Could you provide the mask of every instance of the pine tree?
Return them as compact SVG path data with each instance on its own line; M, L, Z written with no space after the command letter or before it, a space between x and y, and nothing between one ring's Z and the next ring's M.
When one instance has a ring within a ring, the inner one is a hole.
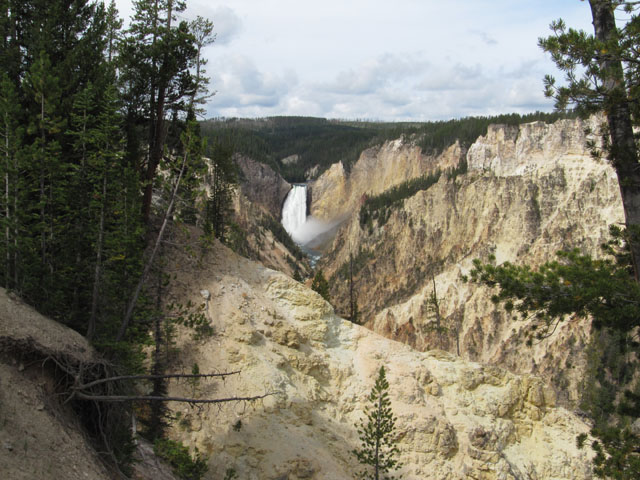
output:
M144 181L143 216L146 222L150 218L152 193L157 171L172 135L175 146L180 144L180 131L169 131L173 124L168 119L177 119L188 111L192 99L199 87L189 71L191 67L199 68L194 63L198 53L194 37L187 22L181 21L176 25L176 15L186 8L185 2L178 0L136 0L134 4L135 11L127 37L122 43L120 58L123 79L127 87L125 94L127 99L130 151ZM147 136L147 154L141 157L137 151L135 137L141 133Z
M328 282L324 276L322 269L318 269L313 278L311 288L322 296L326 301L330 301L329 286Z
M355 291L354 276L354 259L352 251L350 251L349 256L349 320L354 323L359 323L359 314L357 300L357 296Z
M640 54L637 47L640 40L640 17L635 13L639 7L637 1L615 0L589 0L594 28L594 35L567 27L562 20L554 21L551 26L553 33L550 37L539 39L539 46L549 53L559 69L565 73L566 84L559 86L551 75L545 76L546 95L556 100L556 108L562 110L571 106L584 116L602 111L607 119L601 130L604 149L617 173L631 249L632 259L636 280L640 282L640 175L638 149L634 132L640 121L640 108L636 100L640 86L638 79ZM625 20L617 24L616 9L625 10Z
M393 477L386 474L402 467L397 458L399 451L395 443L395 418L392 412L388 392L389 387L384 367L380 367L375 384L368 398L370 406L365 409L366 421L362 421L358 430L362 447L352 451L362 465L368 466L365 470L361 471L358 478L362 480L378 480L382 478L386 480L393 480Z
M208 193L205 204L204 221L204 230L206 234L213 234L217 239L224 241L227 227L232 214L232 207L233 193L237 183L237 179L234 162L232 160L232 151L230 147L220 142L215 142L209 149L210 164L205 179L208 189Z
M16 209L17 199L17 154L20 149L21 129L18 124L18 114L19 106L17 93L13 84L6 73L0 79L0 169L4 185L2 199L1 223L4 240L0 248L4 262L2 269L4 271L2 276L5 288L10 288L15 284L16 260L17 251L15 243L17 239L16 231L17 227L17 213Z
M204 104L206 100L213 95L208 93L208 88L209 80L205 75L204 67L208 62L202 55L202 50L206 47L212 44L215 40L215 36L213 33L213 23L209 20L197 15L197 18L189 24L189 29L194 38L194 43L196 50L196 54L193 60L193 65L195 70L193 90L190 101L189 110L193 110L197 114L205 114L199 108L196 112L196 105Z

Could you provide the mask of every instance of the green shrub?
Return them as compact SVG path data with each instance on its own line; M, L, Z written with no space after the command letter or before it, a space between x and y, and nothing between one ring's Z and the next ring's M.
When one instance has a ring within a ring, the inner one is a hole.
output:
M206 459L198 452L197 447L193 458L190 454L188 448L179 442L168 439L160 438L154 442L154 451L156 455L168 462L177 476L184 480L200 480L207 471L208 467Z

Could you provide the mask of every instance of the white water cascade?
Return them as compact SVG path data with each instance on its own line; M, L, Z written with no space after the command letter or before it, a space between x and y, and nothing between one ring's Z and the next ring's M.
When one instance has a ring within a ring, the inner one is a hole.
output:
M293 185L292 189L287 196L285 200L282 212L282 225L296 243L302 243L301 234L307 217L306 214L307 208L306 204L307 200L307 185Z
M292 188L285 200L282 212L282 224L284 228L294 241L309 257L312 267L319 258L321 254L318 248L321 244L326 243L328 237L332 241L331 231L335 237L335 228L341 223L340 219L328 222L320 220L311 215L307 216L307 184L295 184Z

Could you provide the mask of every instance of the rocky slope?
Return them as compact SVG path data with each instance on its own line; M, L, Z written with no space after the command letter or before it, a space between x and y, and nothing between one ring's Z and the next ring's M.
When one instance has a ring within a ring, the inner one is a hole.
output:
M277 173L267 165L257 162L249 157L240 155L234 158L235 162L239 169L240 173L240 190L251 202L263 206L275 219L280 220L282 208L285 199L288 193L291 189L291 185L287 182Z
M23 358L15 349L16 344L27 346L50 352L63 352L89 362L94 356L87 342L81 336L42 316L21 302L18 298L8 295L4 289L0 289L0 477L18 480L30 480L35 478L110 479L110 475L84 437L70 408L63 408L54 396L55 379L39 361L36 365L27 363L30 357Z
M62 379L54 367L55 362L82 362L89 366L100 359L82 335L41 315L5 289L0 287L0 478L15 480L52 479L87 480L105 480L120 478L113 469L102 462L82 427L77 412L64 402L58 390ZM156 457L149 443L138 439L132 478L139 480L176 480L169 467Z
M393 213L385 225L375 225L371 232L360 226L356 214L336 238L332 249L321 264L328 275L335 273L348 260L350 252L360 253L356 283L361 317L371 329L420 349L441 348L460 353L464 358L505 366L516 371L542 373L563 391L563 400L574 399L588 323L576 321L563 323L552 337L529 348L524 346L526 323L513 321L489 301L491 293L485 288L463 283L460 276L470 271L472 259L495 254L498 264L507 261L537 265L553 258L557 250L577 247L588 253L598 255L600 243L607 239L608 225L622 221L623 216L615 172L606 162L593 160L587 149L583 122L570 120L547 125L541 122L514 127L493 126L471 146L467 154L469 173L452 180L443 177L436 185L404 201L404 206ZM435 288L448 332L436 333L428 300ZM332 292L334 303L345 312L348 290L344 277L334 276ZM377 170L368 170L369 178L376 179ZM358 182L367 185L367 179Z
M429 173L438 168L444 169L456 166L462 157L463 152L460 146L456 143L440 155L436 157L422 154L421 148L401 139L387 142L380 146L364 150L350 172L345 171L342 162L336 163L311 184L311 214L322 220L330 221L352 213L355 209L359 208L363 195L376 195L409 179Z
M211 294L204 307L215 331L214 336L196 341L185 331L178 340L179 357L186 371L197 363L201 371L241 371L223 383L173 384L171 393L222 397L274 393L260 402L224 404L221 408L194 409L183 405L175 407L176 422L171 434L211 456L209 478L221 478L231 469L245 479L350 479L359 468L350 452L359 443L355 425L363 418L363 410L378 367L386 365L393 409L396 415L403 478L466 479L590 479L589 449L577 450L575 436L589 429L579 418L556 405L554 392L536 377L515 375L502 369L468 362L442 351L422 353L339 318L320 296L284 275L237 256L220 245L215 248L196 262L176 252L169 267L176 276L167 302L174 298L202 303L201 291Z

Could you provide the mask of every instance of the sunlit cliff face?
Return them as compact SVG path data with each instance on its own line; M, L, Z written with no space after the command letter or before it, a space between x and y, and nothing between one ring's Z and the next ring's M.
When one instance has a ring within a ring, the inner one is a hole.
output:
M617 177L607 160L594 160L586 146L585 127L597 132L596 126L580 120L563 120L550 125L537 122L516 127L494 126L471 146L467 153L468 173L452 180L443 175L438 183L404 200L402 207L393 208L384 226L374 222L371 228L361 226L356 210L319 264L330 283L332 303L339 312L348 311L350 290L346 279L336 274L347 263L352 252L363 252L354 275L360 318L372 330L421 350L441 349L460 354L464 358L504 366L514 371L541 374L563 392L562 401L576 402L585 342L588 338L589 324L576 319L562 323L552 337L526 347L529 322L517 322L501 307L491 303L492 290L465 282L460 278L468 273L475 257L486 261L493 254L497 263L510 262L535 266L554 259L558 250L576 248L595 257L601 254L600 244L607 241L609 225L624 221ZM360 179L326 175L322 188L314 187L314 195L329 192L317 201L326 210L334 210L351 198L351 194L339 197L342 182L351 185L344 192L363 191L369 184L367 175L375 180L388 162L398 164L412 145L394 150L389 146L381 148L376 158L366 158L351 170L360 172ZM441 334L433 328L434 316L428 306L435 287L441 313L447 332Z

